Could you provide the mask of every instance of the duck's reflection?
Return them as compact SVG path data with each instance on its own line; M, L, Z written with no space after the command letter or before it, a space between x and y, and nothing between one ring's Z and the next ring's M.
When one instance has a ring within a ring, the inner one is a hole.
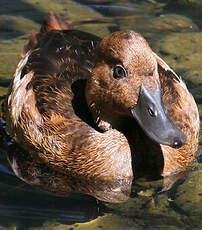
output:
M1 179L4 181L0 183L0 214L1 218L9 218L10 220L17 219L36 220L38 221L47 220L64 222L67 224L71 224L77 222L86 222L96 218L99 214L99 205L97 201L93 198L88 196L80 195L75 196L71 196L67 198L54 196L38 190L38 191L26 185L15 177L11 178L11 177L5 174L1 173Z
M3 144L1 147L1 159L0 170L2 177L1 191L5 191L6 187L9 186L12 192L7 194L18 195L14 197L19 201L20 205L23 199L24 202L24 193L26 193L26 189L22 192L13 192L16 188L18 189L26 184L20 182L15 176L16 175L24 181L41 189L49 192L54 195L54 202L58 199L62 199L73 202L71 201L72 195L71 191L72 191L71 185L73 184L79 188L75 193L81 193L90 195L104 201L114 203L124 202L135 195L141 195L138 191L140 190L145 191L145 184L138 184L136 180L134 186L133 179L123 181L119 178L103 180L101 181L96 178L91 177L90 179L76 175L71 177L67 176L66 174L49 167L43 161L36 159L30 159L31 155L27 153L16 144L11 142L5 131L5 124L1 123L0 132L1 141ZM139 136L141 141L144 135L146 145L142 149L138 142L138 138L134 149L131 150L138 154L132 159L138 167L134 168L137 177L134 179L143 177L143 173L151 182L152 186L152 192L151 196L154 196L160 192L163 192L168 190L178 181L187 175L193 166L182 172L164 178L160 177L163 166L163 157L158 144L153 143L149 138L143 134L141 129L136 129L136 133L134 135ZM153 156L148 155L152 152L147 151L147 146L153 146ZM14 174L7 161L6 157L7 155L15 173ZM40 200L41 196L36 195L35 199ZM92 197L93 203L94 201L97 207L97 203ZM57 198L57 196L64 197L66 198ZM12 203L9 197L8 201ZM5 184L4 181L10 182ZM131 149L135 146L131 145ZM31 190L35 192L39 190ZM152 159L149 162L148 158ZM27 185L29 189L31 188Z
M67 197L52 195L58 192L56 190L51 194L45 192L24 183L12 174L6 164L1 164L0 171L1 180L0 185L0 214L1 218L9 218L10 220L17 219L25 219L31 221L37 221L37 223L50 220L53 221L58 221L61 223L69 224L87 222L101 216L105 213L113 213L118 215L127 214L121 209L127 205L127 201L120 210L114 205L110 205L105 206L106 203L99 202L92 197L78 194L74 194ZM179 178L169 178L172 180L161 180L149 182L141 181L132 187L132 194L130 194L131 186L127 186L123 188L129 190L127 191L121 190L121 188L114 191L108 191L108 197L110 202L127 200L130 196L134 201L138 207L134 207L134 211L139 207L140 211L148 206L153 196L154 200L159 193L159 191L165 191L166 188L171 188L167 184L171 185L174 181L179 180ZM46 184L43 180L43 184L39 185L44 189L43 185L48 189L52 189L54 185ZM107 192L103 191L99 191L95 189L93 192L102 194ZM137 204L137 197L146 197L143 199L141 198ZM135 217L138 213L134 212ZM181 179L184 175L180 175ZM129 199L129 203L131 203L131 199Z
M137 180L135 185L132 186L132 182L119 187L111 181L111 185L109 181L108 181L96 187L97 181L91 181L93 182L86 187L91 187L91 195L102 196L110 202L120 202L127 201L120 210L115 206L97 201L95 198L85 195L75 194L67 196L56 196L57 194L64 195L68 195L66 192L66 184L64 175L60 175L49 169L36 161L31 165L23 164L24 169L20 173L24 180L28 180L39 187L53 192L54 193L47 193L24 183L15 176L6 161L6 152L9 152L10 160L20 151L23 151L15 144L9 144L3 151L1 148L1 155L0 174L1 178L0 189L0 218L12 220L26 219L31 223L37 222L39 224L49 220L67 224L87 222L107 213L112 213L119 216L128 215L124 208L127 204L131 204L131 201L134 200L134 216L139 215L137 210L142 211L148 208L149 203L158 196L159 192L164 192L168 189L177 181L187 175L188 172L174 175L160 180L150 181ZM25 153L23 154L22 163L29 156ZM48 175L53 180L46 180ZM43 173L36 171L40 169ZM17 162L16 167L21 162ZM64 188L64 192L60 190ZM143 195L144 199L140 199Z

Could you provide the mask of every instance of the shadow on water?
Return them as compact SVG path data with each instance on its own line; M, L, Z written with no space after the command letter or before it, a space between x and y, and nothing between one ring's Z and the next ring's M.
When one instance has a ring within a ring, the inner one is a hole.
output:
M32 20L40 23L43 21L44 17L44 12L30 4L22 0L1 0L1 6L3 6L4 7L0 7L0 15L11 15L25 17ZM36 4L37 6L37 3Z
M9 87L10 83L10 81L11 80L7 79L0 78L0 86L5 87Z
M84 222L89 221L97 217L99 211L98 204L95 199L84 195L71 196L67 198L55 196L49 194L32 188L25 184L14 176L0 172L2 180L0 184L1 193L0 194L0 213L1 217L8 218L16 219L16 218L42 221L45 220L59 221L67 224L71 224L75 222Z

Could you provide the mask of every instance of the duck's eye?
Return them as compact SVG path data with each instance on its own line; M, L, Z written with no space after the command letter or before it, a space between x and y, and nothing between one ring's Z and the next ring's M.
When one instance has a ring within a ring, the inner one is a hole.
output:
M119 65L118 65L114 67L113 72L113 76L115 79L119 79L123 78L127 76L127 73L125 69L123 69L125 68Z

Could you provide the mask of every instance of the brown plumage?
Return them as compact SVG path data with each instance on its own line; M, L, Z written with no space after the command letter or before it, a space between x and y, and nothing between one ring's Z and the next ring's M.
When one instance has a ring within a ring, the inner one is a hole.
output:
M141 176L155 176L172 174L184 170L193 161L198 144L199 124L199 116L195 101L183 82L169 66L153 52L142 36L132 31L122 31L113 33L102 40L97 36L83 32L69 29L67 25L58 17L53 14L48 16L33 46L26 48L25 55L19 64L13 79L8 96L7 111L7 118L8 132L23 150L9 153L9 159L12 167L17 175L26 182L63 195L73 192L77 192L89 194L103 200L115 202L126 199L130 191L130 187L134 178ZM148 137L131 114L130 109L137 104L142 83L152 93L156 90L156 85L160 84L162 97L168 116L174 123L186 136L186 142L176 148L157 143Z
M73 28L71 24L68 23L63 20L57 15L52 12L51 12L46 15L43 25L42 25L39 33L35 32L31 32L30 34L30 38L26 44L24 46L22 52L22 57L30 50L32 50L41 38L46 35L46 33L50 32L52 30L64 30L71 29Z

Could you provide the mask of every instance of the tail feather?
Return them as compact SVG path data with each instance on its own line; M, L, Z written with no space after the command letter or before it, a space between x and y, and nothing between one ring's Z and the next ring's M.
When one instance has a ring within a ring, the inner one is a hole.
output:
M51 12L46 15L43 25L42 23L42 25L39 33L35 32L31 32L30 35L29 40L24 46L22 52L22 57L25 56L26 53L34 48L38 42L44 35L52 30L66 30L74 28L72 26L72 25L66 22L62 19L56 14L52 12Z
M21 56L24 57L28 51L32 50L38 42L40 38L40 33L32 32L31 31L28 42L25 44L22 50Z
M58 15L52 12L51 12L47 14L44 22L41 28L40 33L42 34L46 34L46 33L51 31L52 30L67 30L72 28L73 27L58 16Z

